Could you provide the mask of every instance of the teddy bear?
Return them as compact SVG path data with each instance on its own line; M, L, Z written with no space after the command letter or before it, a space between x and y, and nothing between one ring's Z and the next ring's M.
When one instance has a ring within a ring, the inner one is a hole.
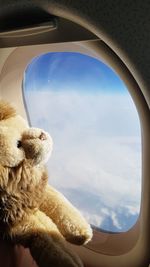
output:
M45 165L50 156L53 145L52 139L48 133L41 129L29 127L27 122L20 116L12 105L4 101L0 100L0 238L6 239L15 244L20 244L26 248L29 248L31 255L39 267L79 267L83 266L78 256L68 248L66 241L78 245L86 244L92 237L92 230L90 226L75 207L58 191L48 184L48 174Z

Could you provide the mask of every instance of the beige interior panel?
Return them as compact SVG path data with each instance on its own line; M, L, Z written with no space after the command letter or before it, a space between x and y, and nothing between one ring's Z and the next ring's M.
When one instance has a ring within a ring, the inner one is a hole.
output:
M139 112L143 131L143 150L145 157L149 157L149 151L146 147L148 140L148 136L147 134L149 125L148 124L149 119L147 105L143 96L136 82L126 67L104 43L100 41L93 41L89 42L56 44L22 47L17 48L10 53L5 62L1 71L0 78L0 93L3 98L16 104L19 111L26 118L26 112L24 108L24 104L22 90L22 83L24 71L29 63L35 56L52 51L76 51L96 57L106 62L115 69L127 85ZM147 161L145 161L143 170L142 197L141 211L139 219L136 225L129 231L127 233L115 234L96 232L93 241L86 247L79 247L81 248L74 247L78 252L88 267L93 266L94 261L94 267L109 267L110 263L116 267L142 267L143 261L146 266L149 253L148 244L149 240L148 239L147 233L149 225L148 220L147 212L149 208L149 188L148 171L149 165Z
M84 261L86 267L149 267L150 255L149 251L150 243L150 229L149 225L150 209L150 166L149 162L150 156L150 95L150 36L149 32L150 22L150 8L149 1L133 1L107 0L103 1L97 0L91 1L77 0L65 1L67 0L19 1L14 1L6 1L2 4L5 9L5 13L15 6L22 14L29 9L38 8L46 12L69 20L82 26L99 38L103 42L91 42L58 44L20 47L13 51L14 48L9 48L0 49L0 96L16 104L20 113L26 117L22 92L22 82L24 70L31 59L41 53L45 53L49 51L78 51L98 57L107 62L115 69L126 84L135 103L140 117L142 133L142 191L141 210L139 219L134 228L127 232L124 239L120 238L121 234L115 237L115 235L96 233L95 237L101 244L95 243L95 248L92 243L85 247L73 247L79 254ZM0 25L2 25L3 17L3 13L0 17ZM12 13L8 11L8 17Z

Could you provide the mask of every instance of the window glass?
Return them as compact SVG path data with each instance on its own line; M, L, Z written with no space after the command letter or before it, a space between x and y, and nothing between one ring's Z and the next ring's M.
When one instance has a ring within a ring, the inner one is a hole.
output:
M126 231L134 225L138 217L140 208L141 180L141 142L139 118L134 104L125 85L112 69L97 59L79 53L63 52L57 52L55 53L48 53L34 58L27 67L25 71L23 85L25 102L31 123L35 127L43 128L50 133L54 141L54 149L51 157L48 163L49 177L49 183L62 192L83 214L90 223L98 229L102 229L107 231L118 232Z

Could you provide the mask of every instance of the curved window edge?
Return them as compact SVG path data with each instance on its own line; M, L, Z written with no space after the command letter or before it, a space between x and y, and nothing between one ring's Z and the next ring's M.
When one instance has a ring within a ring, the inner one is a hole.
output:
M147 127L147 123L149 120L149 111L145 100L141 91L133 77L126 67L116 55L101 41L97 41L93 42L84 42L85 50L85 54L91 54L90 50L91 49L96 51L92 55L99 59L99 54L101 54L100 59L103 58L105 63L106 61L118 74L127 86L131 94L133 100L137 108L141 122L143 132L145 132L143 129ZM22 79L23 74L25 67L29 61L29 57L31 59L36 55L42 52L45 53L46 51L50 52L60 50L65 51L68 49L68 45L74 47L70 50L84 53L84 49L82 45L82 48L80 52L80 46L71 44L67 44L67 48L62 47L61 45L56 46L52 45L45 45L37 46L37 50L31 46L32 47L27 47L17 48L9 57L7 61L8 66L9 60L13 60L17 56L17 52L20 56L23 50L24 56L26 59L24 62L22 58L23 63L20 69L18 69L20 82L20 87L18 87L18 90L15 95L17 97L17 92L21 89ZM112 235L108 233L103 233L105 241L112 238L110 237L121 236L122 234L126 235L129 233L129 237L127 246L129 247L131 252L133 247L141 247L142 242L142 238L140 234L141 230L144 226L146 222L146 216L144 211L143 213L144 205L143 198L143 194L148 191L148 186L146 189L146 183L142 182L142 188L141 209L139 218L136 225L132 226L134 227L130 229L130 232L120 233L114 234ZM101 253L107 255L119 255L114 242L118 242L118 246L125 247L124 241L120 237L117 241L114 240L112 245L114 245L113 254L109 251L108 247L104 245L105 243L103 241L103 250L101 247L93 249L95 241L94 240L88 245L85 247L96 252ZM1 87L2 91L2 97L6 98L11 101L12 98L8 94L10 87L8 79L5 79L7 71L11 71L11 68L4 65L5 72L2 68L1 77L3 82ZM122 254L130 251L128 249L121 252ZM142 181L146 179L142 174ZM97 240L97 231L94 238ZM31 51L27 57L24 55ZM145 217L141 222L141 216ZM147 142L147 138L145 138L145 142ZM145 206L147 207L148 205L146 202ZM98 239L102 238L99 235ZM19 63L21 60L19 57ZM17 98L15 102L17 103ZM132 232L134 233L132 237ZM129 243L132 245L130 247Z

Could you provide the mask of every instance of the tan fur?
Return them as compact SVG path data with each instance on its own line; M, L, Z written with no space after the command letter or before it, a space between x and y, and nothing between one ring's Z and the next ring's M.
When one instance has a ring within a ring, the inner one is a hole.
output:
M31 253L39 267L48 267L52 266L59 267L81 267L82 263L76 255L65 246L65 239L72 243L80 245L89 241L92 236L92 230L80 213L65 199L63 195L47 184L48 176L44 164L51 152L52 148L52 140L49 134L40 129L34 128L29 128L26 122L19 116L15 112L8 103L0 102L0 117L1 118L0 125L0 236L9 239L15 243L19 243L26 247L29 247Z
M47 174L45 169L43 168L38 169L34 167L30 171L30 167L25 161L24 163L14 168L11 168L0 166L0 177L3 177L0 181L0 207L2 207L0 214L0 220L6 225L12 226L20 222L35 210L39 207L44 198L44 193L47 182Z
M0 103L0 120L4 120L10 118L10 117L14 117L16 115L16 111L10 104L6 102L1 100Z

